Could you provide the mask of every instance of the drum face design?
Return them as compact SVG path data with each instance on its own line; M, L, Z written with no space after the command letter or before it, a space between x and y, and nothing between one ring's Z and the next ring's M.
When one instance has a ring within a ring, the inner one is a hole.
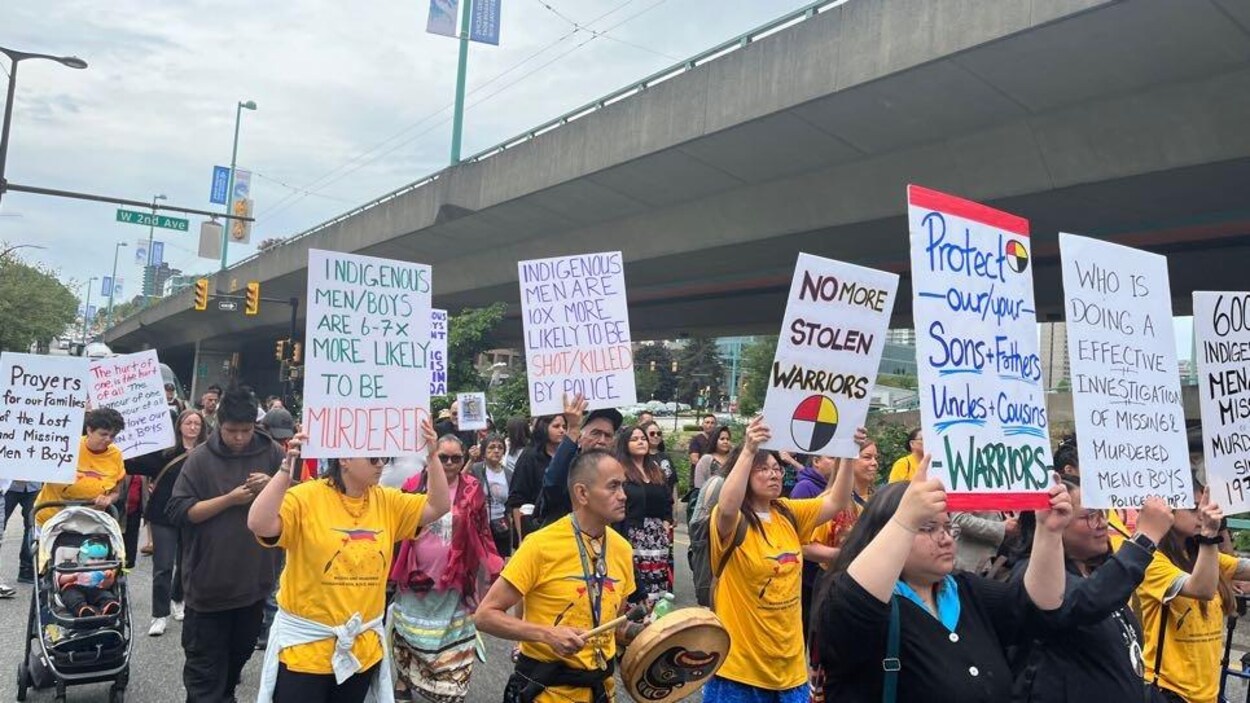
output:
M685 608L674 611L646 627L626 650L621 667L622 680L632 699L641 703L674 703L699 690L723 664L730 648L730 638L717 616L706 608Z

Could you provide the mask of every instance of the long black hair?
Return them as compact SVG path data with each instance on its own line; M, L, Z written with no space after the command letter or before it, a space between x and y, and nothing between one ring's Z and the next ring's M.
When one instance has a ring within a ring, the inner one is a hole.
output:
M545 454L548 443L548 431L551 424L556 417L563 417L559 415L536 416L530 446L536 450Z
M508 420L506 426L506 430L508 441L508 446L511 451L518 452L520 451L531 442L531 437L529 423L524 417L513 417Z
M1174 565L1187 573L1192 573L1197 560L1199 546L1193 537L1184 537L1173 525L1158 543L1158 552L1162 553ZM1224 615L1231 615L1236 606L1235 593L1230 579L1221 571L1218 576L1217 591L1221 598ZM1195 497L1201 496L1206 486L1194 475L1192 479ZM1199 607L1203 617L1207 616L1208 601L1199 601ZM1191 509L1196 512L1197 508Z
M741 517L749 527L761 535L768 542L761 521L751 506L751 501L753 494L748 476L745 494L740 509ZM778 455L774 452L758 449L752 459L750 471L754 472L756 468L763 465L770 456L780 463ZM791 510L778 500L771 500L770 507L791 522L797 525L797 519ZM743 450L742 444L734 447L729 454L724 466L728 467L724 472L726 476L731 472Z
M1055 450L1053 457L1053 462L1054 470L1066 475L1063 469L1067 466L1071 466L1079 472L1079 459L1078 455L1077 442L1075 434L1068 434L1062 438Z

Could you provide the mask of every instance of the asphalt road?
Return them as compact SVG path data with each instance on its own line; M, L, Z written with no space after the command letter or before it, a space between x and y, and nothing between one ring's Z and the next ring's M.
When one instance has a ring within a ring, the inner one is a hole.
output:
M181 701L185 699L181 681L183 658L180 643L180 623L170 620L166 634L156 639L147 635L150 618L152 559L142 555L129 577L129 590L134 615L134 636L127 700L140 703ZM0 581L18 589L18 597L0 601L0 701L13 701L16 694L16 669L25 649L25 624L31 596L31 587L16 584L17 547L21 539L20 521L16 515L5 532L0 555ZM513 666L510 659L511 644L487 636L487 661L475 663L469 698L470 703L498 703ZM677 537L676 562L676 595L679 605L694 605L695 599L685 554L686 540L683 525ZM236 695L239 701L254 701L256 696L261 655L259 651L248 663ZM68 689L67 701L103 702L108 700L108 684L102 683ZM30 691L27 701L50 702L54 700L53 690ZM685 700L697 703L701 700L697 694ZM621 693L618 700L629 701L628 697Z

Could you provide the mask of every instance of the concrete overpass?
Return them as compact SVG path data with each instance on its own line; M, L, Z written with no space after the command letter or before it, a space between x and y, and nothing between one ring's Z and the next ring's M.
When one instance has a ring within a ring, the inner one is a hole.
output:
M515 306L506 334L519 338L515 260L620 247L626 254L633 334L640 339L702 333L775 332L796 253L804 251L906 273L908 254L903 188L911 181L990 203L1032 219L1039 315L1053 319L1062 313L1056 231L1096 235L1170 254L1176 312L1185 315L1194 286L1244 288L1244 277L1232 263L1250 257L1250 0L942 0L851 0L844 4L824 3L682 64L289 240L218 275L217 288L260 279L267 297L303 296L308 248L325 248L425 262L435 267L435 303L453 310L502 300ZM212 370L228 352L241 351L245 375L272 368L272 340L286 334L287 311L269 305L261 319L193 311L186 292L123 321L105 334L117 349L156 347L177 366ZM905 283L896 312L899 325L911 322Z

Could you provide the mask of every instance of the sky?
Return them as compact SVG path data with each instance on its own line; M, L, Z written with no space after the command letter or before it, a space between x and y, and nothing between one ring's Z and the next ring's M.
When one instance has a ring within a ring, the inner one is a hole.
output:
M167 194L169 204L221 210L208 202L213 165L229 165L237 102L254 100L259 109L242 113L238 168L251 170L256 222L251 242L294 234L443 168L448 161L458 42L425 32L429 0L372 0L366 3L314 0L291 3L258 3L239 0L117 0L105 4L91 0L7 0L0 4L0 46L31 52L80 56L90 67L76 71L45 60L20 63L7 172L9 182L150 201L155 194ZM471 45L463 155L471 155L806 4L808 0L502 0L501 46ZM143 268L135 262L134 244L148 237L148 227L114 221L117 206L9 192L0 203L0 243L45 245L19 251L24 260L48 265L85 295L85 280L110 275L115 245L123 241L118 268L128 298L139 291ZM218 264L196 257L200 217L192 217L188 234L157 230L170 265L190 273L214 271ZM254 253L253 246L230 246L231 263Z
M372 0L366 3L308 0L297 3L256 3L243 0L117 0L105 4L91 0L6 0L0 4L0 46L32 52L80 56L90 65L75 71L49 61L24 61L20 66L6 176L13 183L108 195L145 202L162 193L170 204L210 210L209 195L213 165L229 165L237 102L253 100L259 109L242 113L237 167L251 171L256 220L250 246L230 246L230 262L246 258L263 239L288 237L447 166L458 42L425 32L429 0ZM463 155L471 155L804 5L809 0L502 0L501 46L471 45ZM0 245L38 244L47 248L17 251L24 260L49 266L84 299L88 278L110 276L116 244L124 241L117 268L128 298L139 292L143 269L135 260L135 243L148 237L147 227L115 221L115 206L9 192L0 203ZM196 256L200 217L192 216L189 233L156 230L170 265L192 275L215 271L219 264ZM1190 358L1189 320L1177 320L1177 356ZM100 281L94 283L93 306L100 301Z

